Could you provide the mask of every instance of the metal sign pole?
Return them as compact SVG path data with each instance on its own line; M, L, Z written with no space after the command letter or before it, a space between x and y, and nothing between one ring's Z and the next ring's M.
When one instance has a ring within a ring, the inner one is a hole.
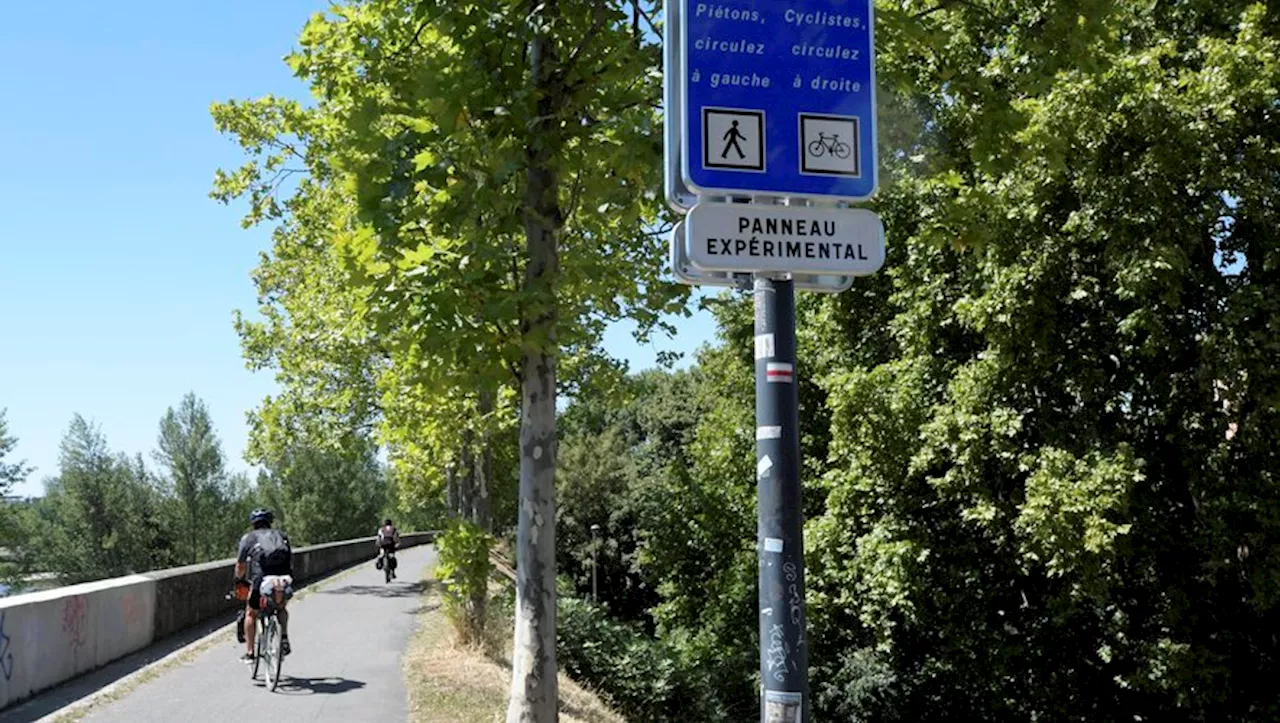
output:
M796 351L794 282L757 274L754 281L757 447L760 665L762 684L761 723L806 723L810 720L804 589L803 526L801 502L798 397L795 376Z
M671 267L678 281L694 285L729 286L754 275L755 315L761 723L810 723L806 632L794 296L796 289L837 293L849 289L854 277L876 273L885 261L885 227L873 211L829 205L869 199L875 192L878 178L873 0L749 0L717 5L695 0L664 0L667 23L664 30L665 194L670 207L687 217L671 231Z

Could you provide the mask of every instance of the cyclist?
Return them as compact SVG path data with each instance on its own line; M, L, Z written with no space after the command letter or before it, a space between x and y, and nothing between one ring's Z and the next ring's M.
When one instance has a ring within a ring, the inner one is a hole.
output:
M385 565L390 565L390 578L395 579L395 567L390 558L395 552L398 545L399 537L398 531L391 519L387 518L377 532L376 543L379 553L377 568L382 569Z
M250 584L244 623L244 638L247 643L247 653L240 659L251 664L255 656L256 618L261 605L261 588L264 577L271 575L292 575L291 563L292 553L288 538L283 532L272 528L274 516L270 510L259 508L250 513L250 521L253 528L240 539L235 572L236 583L242 583L247 579ZM282 605L276 614L281 626L282 653L286 655L291 651L288 635L288 612Z

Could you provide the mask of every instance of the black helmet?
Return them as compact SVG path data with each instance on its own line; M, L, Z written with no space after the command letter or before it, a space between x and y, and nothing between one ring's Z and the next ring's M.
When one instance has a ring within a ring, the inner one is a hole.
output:
M387 518L384 523L384 526L392 526L393 524L391 519Z
M274 514L269 509L259 508L252 511L250 515L250 522L255 525L260 522L264 522L268 524L272 523L274 519Z

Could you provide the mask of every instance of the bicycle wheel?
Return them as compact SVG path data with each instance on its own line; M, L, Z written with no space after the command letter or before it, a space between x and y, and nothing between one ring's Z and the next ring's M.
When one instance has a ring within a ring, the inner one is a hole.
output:
M388 555L384 560L383 568L384 574L385 582L389 584L392 578L392 566L390 562L391 558Z
M281 674L283 656L282 645L282 632L278 621L273 614L271 619L270 630L271 630L269 647L270 653L268 673L270 677L270 690L274 691L278 686Z
M822 157L826 150L825 144L821 141L815 140L808 145L808 152L809 156L816 158Z
M838 142L833 146L832 151L833 155L841 159L845 159L849 158L852 149L850 145L842 142Z
M262 614L260 613L255 624L257 631L257 635L255 643L254 659L251 668L251 680L257 680L265 646L264 645L265 628Z

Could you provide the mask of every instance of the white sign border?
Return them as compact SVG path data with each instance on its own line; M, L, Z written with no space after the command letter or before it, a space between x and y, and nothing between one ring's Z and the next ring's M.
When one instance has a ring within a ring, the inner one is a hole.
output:
M682 176L682 156L684 151L682 133L683 106L680 101L679 79L683 74L683 58L677 41L681 26L681 0L666 0L664 7L667 12L663 30L664 58L663 96L664 108L664 188L667 204L675 212L685 214L698 202L698 196L685 186Z
M676 106L680 112L676 124L679 129L679 163L684 187L696 196L779 196L816 201L836 201L859 202L869 200L879 189L879 148L872 148L875 155L870 167L871 187L868 193L862 196L845 196L825 194L802 194L777 190L767 191L752 189L702 187L692 181L690 171L690 156L685 140L689 137L688 118L688 79L685 71L688 55L687 34L681 25L677 38L679 50L679 74L676 79L679 97ZM879 140L875 36L875 0L868 0L868 29L869 37L871 110L870 131L877 144ZM681 21L688 12L688 4L697 0L667 0L667 6L679 5L678 16ZM808 112L800 108L791 108L796 112Z

